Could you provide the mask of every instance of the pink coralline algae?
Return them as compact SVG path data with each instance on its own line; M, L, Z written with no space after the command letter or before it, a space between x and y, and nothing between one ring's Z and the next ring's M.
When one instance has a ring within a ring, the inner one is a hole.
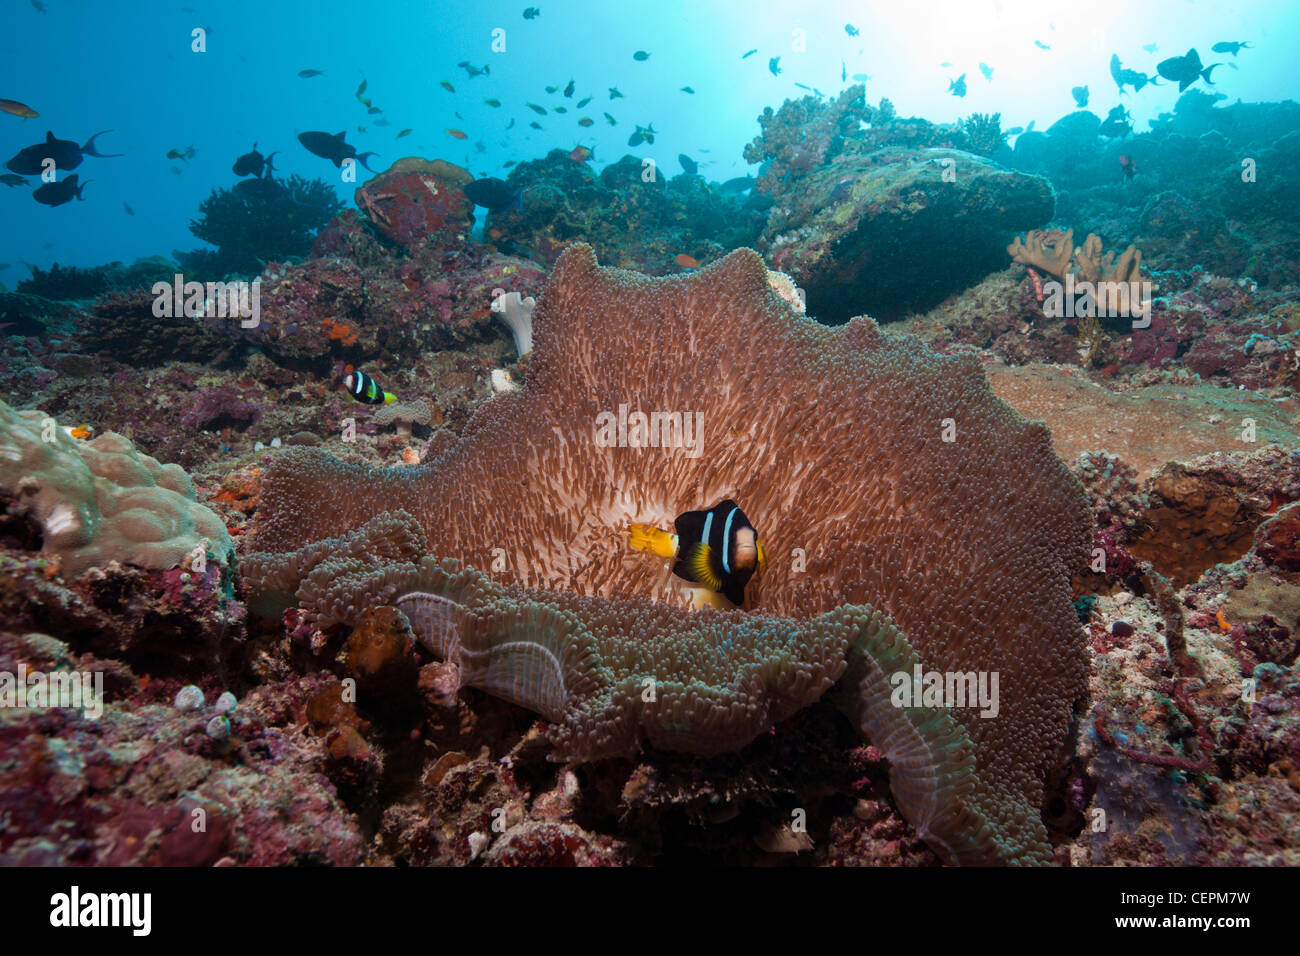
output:
M368 181L355 191L355 201L376 230L411 253L418 253L431 246L435 251L459 248L468 234L472 204L465 196L462 188L474 178L467 170L441 160L428 161L411 157L400 160L389 169Z
M227 716L232 731L226 740L216 740L203 729L218 713L212 705L186 712L171 707L167 683L154 692L122 664L86 656L76 658L63 643L39 634L16 635L0 632L0 670L67 670L103 673L103 713L96 717L71 709L14 709L0 723L0 814L7 821L0 835L0 865L131 865L208 866L216 864L279 865L307 864L354 865L361 861L365 846L356 819L347 812L321 772L324 766L320 742L285 722L286 712L273 703L286 687L267 687L254 692Z
M180 422L183 426L214 432L228 427L242 432L258 422L261 416L261 409L243 398L238 390L230 385L203 389L191 398L191 402L185 412L181 415Z

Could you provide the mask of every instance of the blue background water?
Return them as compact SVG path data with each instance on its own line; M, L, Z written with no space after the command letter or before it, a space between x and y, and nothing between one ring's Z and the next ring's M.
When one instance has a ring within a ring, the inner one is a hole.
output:
M367 3L42 0L44 14L27 0L6 0L0 54L0 97L23 101L42 115L26 120L0 112L0 158L43 139L46 130L80 143L102 128L99 151L126 153L122 159L87 159L76 171L87 185L85 200L50 209L33 201L30 187L0 188L0 282L10 287L29 273L25 263L89 265L202 246L187 227L209 190L236 182L230 165L256 141L264 154L278 149L277 171L330 179L350 204L353 190L329 163L306 152L295 139L304 130L344 131L378 170L409 154L451 160L481 175L504 175L503 162L537 157L554 147L593 146L596 168L629 152L654 158L671 176L683 151L714 181L753 172L740 157L763 108L806 93L797 82L833 95L842 88L841 71L867 73L867 101L890 97L900 113L948 123L973 112L1001 112L1004 128L1035 122L1040 130L1074 108L1070 87L1087 84L1098 116L1121 101L1131 109L1137 130L1178 100L1173 83L1119 97L1107 67L1113 51L1129 67L1154 74L1156 62L1196 46L1205 64L1224 61L1207 90L1252 102L1294 98L1300 90L1295 63L1300 37L1300 4L1286 0L1242 3L1143 0L800 3L675 0L654 2L379 0ZM393 125L379 128L353 94L364 77L368 95ZM654 146L626 147L637 123L659 131ZM1209 49L1224 39L1254 43L1235 58ZM526 103L568 106L567 115L536 116ZM193 146L197 153L188 164L166 159L167 150ZM491 75L470 79L457 61L491 66ZM572 79L578 88L571 100L543 89ZM207 52L191 52L193 28L207 28ZM965 72L968 96L949 96L948 82ZM505 28L505 53L491 50L495 28ZM772 76L767 61L779 54L783 74ZM977 69L981 60L995 68L990 82ZM795 30L804 31L805 50L794 50ZM324 76L300 80L302 69L324 70ZM536 20L521 17L530 4L542 10ZM464 142L448 136L447 127L467 132ZM617 86L626 98L609 101L609 86ZM652 53L646 63L632 60L637 49ZM499 110L483 104L488 96L503 101ZM589 129L576 123L583 114L596 121Z

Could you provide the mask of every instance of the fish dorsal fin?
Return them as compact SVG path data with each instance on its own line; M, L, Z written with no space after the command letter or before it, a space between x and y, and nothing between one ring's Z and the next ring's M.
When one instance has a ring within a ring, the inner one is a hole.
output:
M703 531L709 512L701 510L685 512L676 519L674 523L675 530L681 540L689 544L703 539Z
M335 134L334 138L340 142L344 141L346 130L340 132Z
M46 143L50 144L58 141L57 140L52 132L52 131L47 130L47 136Z

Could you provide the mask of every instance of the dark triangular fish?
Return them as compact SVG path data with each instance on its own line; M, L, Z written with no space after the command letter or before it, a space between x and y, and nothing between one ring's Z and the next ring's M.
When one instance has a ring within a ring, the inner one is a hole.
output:
M522 213L523 190L516 190L499 178L489 177L474 180L463 188L464 193L474 204L485 208L494 214L513 208Z
M91 136L82 147L73 141L56 139L51 131L47 131L47 137L45 141L23 149L5 164L14 173L25 175L39 175L44 171L43 164L46 159L51 159L58 170L68 171L79 166L84 156L103 158L119 157L124 154L103 154L96 151L93 144L97 137L112 131L107 129Z
M1085 85L1083 86L1077 86L1072 88L1071 92L1079 108L1087 107L1089 99L1089 88Z
M232 171L239 176L261 176L269 158L264 156L257 150L257 142L255 141L251 152L241 155L232 166Z
M1204 69L1196 49L1192 47L1185 56L1169 58L1158 64L1157 71L1160 76L1179 83L1179 93L1183 92L1199 78L1204 80L1208 85L1214 85L1210 77L1212 72L1219 64L1214 64Z
M747 176L730 179L720 185L719 192L725 195L740 195L753 189L756 184L756 180L753 177Z
M1121 95L1125 94L1125 84L1133 87L1135 91L1139 91L1151 81L1144 73L1135 70L1123 68L1117 54L1112 54L1109 65L1110 74L1115 81Z
M49 206L58 206L69 202L73 199L82 200L81 191L90 181L78 184L78 174L73 174L60 182L47 183L34 191L32 195L36 201Z
M313 154L331 161L337 168L341 168L343 161L349 158L354 158L369 171L374 172L365 162L365 157L379 155L375 152L357 153L355 147L345 142L345 130L333 135L319 131L309 131L298 136L300 143Z
M683 170L687 175L694 176L698 174L698 163L685 154L679 154L678 159Z

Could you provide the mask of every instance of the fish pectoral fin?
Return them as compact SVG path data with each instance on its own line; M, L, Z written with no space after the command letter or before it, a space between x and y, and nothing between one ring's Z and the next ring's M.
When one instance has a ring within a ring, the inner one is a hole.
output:
M691 546L682 554L681 561L690 572L695 581L715 591L721 590L722 584L720 575L714 566L712 549L707 545L701 542Z

